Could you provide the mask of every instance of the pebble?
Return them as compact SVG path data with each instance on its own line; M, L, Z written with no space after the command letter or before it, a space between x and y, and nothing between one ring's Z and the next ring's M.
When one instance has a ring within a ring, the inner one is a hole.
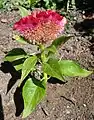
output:
M4 23L8 23L8 20L6 19L1 19L1 22Z
M66 114L70 114L70 111L68 110L66 110Z
M83 104L84 107L86 107L86 104Z
M67 108L70 108L70 106L67 106Z
M74 20L77 20L76 16L75 18L74 16Z

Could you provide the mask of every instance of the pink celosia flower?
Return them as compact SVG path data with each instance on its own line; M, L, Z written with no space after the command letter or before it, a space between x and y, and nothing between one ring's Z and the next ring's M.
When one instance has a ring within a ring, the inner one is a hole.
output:
M14 24L14 29L18 30L26 39L30 42L34 41L40 43L46 43L52 41L62 34L63 30L64 32L64 27L66 23L66 18L60 15L56 12L52 10L49 10L45 11L36 11L32 12L32 14L27 16L27 17L22 18L22 19Z

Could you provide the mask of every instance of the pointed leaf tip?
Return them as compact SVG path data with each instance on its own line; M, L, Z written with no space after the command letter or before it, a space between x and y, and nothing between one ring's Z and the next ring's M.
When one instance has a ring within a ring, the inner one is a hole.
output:
M70 60L62 60L60 61L59 62L60 68L63 75L73 77L78 76L82 77L86 77L92 73L92 71L89 71L80 67L80 65L74 61Z

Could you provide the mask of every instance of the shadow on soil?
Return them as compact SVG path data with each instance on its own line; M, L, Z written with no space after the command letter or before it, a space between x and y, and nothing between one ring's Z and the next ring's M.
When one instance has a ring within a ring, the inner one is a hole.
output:
M94 12L94 0L75 0L76 9L77 8L80 10L85 10L87 12L91 12L89 11Z
M9 91L20 77L20 73L16 71L10 62L3 62L5 63L1 63L1 65L0 70L4 73L10 73L11 75L11 79L9 81L7 88L7 94Z
M4 120L4 115L2 103L2 98L0 94L0 120Z
M5 73L10 73L12 77L11 78L9 81L7 88L7 92L6 95L9 91L20 77L21 76L19 72L16 71L10 62L3 62L5 63L1 63L1 65L0 70ZM16 108L16 112L15 115L18 116L22 113L24 107L23 103L22 92L22 86L18 87L20 88L17 87L15 92L14 95L14 100Z
M92 19L86 19L79 23L75 23L74 27L75 29L76 30L82 33L83 32L82 36L88 36L94 33L94 18Z
M22 94L22 88L23 86L19 87L17 87L15 92L14 95L14 99L16 110L15 116L18 117L22 112L24 108L24 104Z
M60 84L64 84L68 81L62 81L55 78L50 78L48 81L48 83L55 84L59 83Z

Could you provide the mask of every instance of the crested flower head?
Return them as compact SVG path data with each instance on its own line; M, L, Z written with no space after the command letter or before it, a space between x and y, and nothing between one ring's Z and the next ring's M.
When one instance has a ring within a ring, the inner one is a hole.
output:
M41 43L46 43L52 41L62 34L63 30L64 32L64 27L66 23L66 18L62 16L56 12L52 10L48 10L44 11L36 11L32 12L32 14L20 19L19 21L14 24L14 29L18 30L25 38L26 39L30 42L36 41L34 42L38 43L36 42Z

